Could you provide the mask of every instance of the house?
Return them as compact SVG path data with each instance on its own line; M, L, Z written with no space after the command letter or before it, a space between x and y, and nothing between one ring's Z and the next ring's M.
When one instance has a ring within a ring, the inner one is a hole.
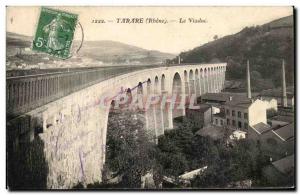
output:
M255 100L251 99L234 99L230 98L230 100L226 102L224 106L225 110L226 122L227 126L232 127L230 128L237 129L248 130L249 126L253 126L259 124L257 123L262 123L267 124L267 120L266 107L264 102L258 99Z
M221 113L213 114L212 120L213 124L214 125L222 127L226 124L226 121L225 112L219 112Z
M185 120L193 126L196 127L201 128L206 126L211 123L212 117L212 111L211 106L205 104L201 104L200 103L199 108L186 108L186 115Z

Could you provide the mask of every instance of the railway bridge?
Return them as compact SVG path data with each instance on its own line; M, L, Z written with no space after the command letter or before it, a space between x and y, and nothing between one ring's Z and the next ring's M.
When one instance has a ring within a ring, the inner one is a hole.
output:
M8 159L18 159L22 154L22 147L39 140L40 152L32 151L25 151L33 155L43 155L35 159L41 159L47 165L45 184L47 188L63 189L72 187L80 182L87 184L101 181L103 167L105 160L105 150L108 118L113 101L119 100L129 92L132 97L155 95L159 97L171 97L180 95L182 100L192 96L197 97L209 92L219 92L223 89L225 80L226 63L217 63L213 64L184 64L168 66L154 66L128 67L94 68L30 75L7 77L6 81L7 126L8 146L9 150ZM155 137L163 134L168 129L173 129L173 118L185 115L185 108L179 109L151 104L149 109L145 110L146 128L152 130ZM15 165L9 165L9 172L22 173ZM32 163L29 167L42 167L36 165L37 161Z

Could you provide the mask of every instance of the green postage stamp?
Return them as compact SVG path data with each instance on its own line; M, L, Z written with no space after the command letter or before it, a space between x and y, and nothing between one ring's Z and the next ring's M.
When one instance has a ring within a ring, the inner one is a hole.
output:
M36 51L48 53L48 54L64 59L70 57L70 50L72 42L74 35L75 28L77 23L78 15L62 11L42 7L34 39L32 49Z

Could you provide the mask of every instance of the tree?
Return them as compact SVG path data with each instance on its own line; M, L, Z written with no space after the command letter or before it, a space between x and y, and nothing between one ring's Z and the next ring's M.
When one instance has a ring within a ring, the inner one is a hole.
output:
M121 186L133 188L139 188L141 185L141 178L147 171L155 169L156 162L156 148L154 142L150 140L149 136L146 133L143 122L138 116L135 111L132 112L127 110L123 110L123 112L110 113L108 128L107 151L107 157L106 161L110 169L118 174L123 176Z

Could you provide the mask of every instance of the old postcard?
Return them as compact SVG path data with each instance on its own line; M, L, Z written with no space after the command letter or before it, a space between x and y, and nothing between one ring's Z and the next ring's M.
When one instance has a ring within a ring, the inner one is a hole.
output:
M294 10L292 6L278 7L175 7L144 6L140 7L78 6L7 6L6 11L6 90L7 189L12 190L55 190L59 189L130 190L192 190L215 189L229 190L240 189L295 190L295 101Z

